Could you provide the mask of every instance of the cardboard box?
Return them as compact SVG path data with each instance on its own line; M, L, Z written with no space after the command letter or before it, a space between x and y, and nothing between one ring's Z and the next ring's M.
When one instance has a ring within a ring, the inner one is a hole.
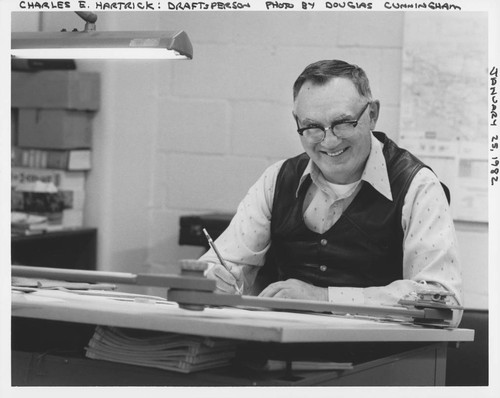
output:
M92 112L58 109L29 109L19 108L18 131L18 146L32 148L63 149L91 148L91 121L94 113Z
M58 70L54 71L20 72L12 71L11 78L11 107L22 108L34 108L51 109L60 108L64 109L87 110L95 111L99 109L100 101L100 77L99 73L93 72L85 72Z

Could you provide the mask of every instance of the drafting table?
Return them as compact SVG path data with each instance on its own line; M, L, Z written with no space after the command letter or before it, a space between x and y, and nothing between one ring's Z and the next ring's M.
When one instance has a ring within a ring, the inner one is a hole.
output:
M473 341L474 331L466 329L441 329L374 320L370 318L355 318L322 314L312 314L230 308L207 308L202 311L183 310L174 303L147 301L122 301L96 296L82 296L72 293L57 291L43 291L34 293L12 293L12 316L18 319L33 319L68 322L74 325L103 325L236 339L247 342L253 349L275 351L289 356L293 360L294 351L336 351L344 347L359 350L355 355L360 358L352 370L296 373L291 378L281 375L257 374L224 368L185 375L160 370L87 359L82 356L69 358L51 354L41 355L13 350L13 385L20 385L266 385L444 385L445 379L447 346L451 343ZM366 354L376 352L379 345L383 354Z

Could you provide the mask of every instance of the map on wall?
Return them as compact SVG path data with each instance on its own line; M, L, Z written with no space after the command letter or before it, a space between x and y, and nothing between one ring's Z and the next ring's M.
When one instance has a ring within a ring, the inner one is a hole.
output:
M488 200L487 159L488 127L487 123L488 25L487 13L474 12L461 14L406 13L403 51L400 145L409 150L430 166L451 191L451 206L455 220L488 222Z

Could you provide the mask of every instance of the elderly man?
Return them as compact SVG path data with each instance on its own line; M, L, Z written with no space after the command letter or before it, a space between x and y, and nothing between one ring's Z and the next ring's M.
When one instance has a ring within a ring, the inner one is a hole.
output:
M268 168L247 193L229 226L215 242L231 269L230 273L220 265L214 253L210 251L200 258L211 263L207 276L216 280L220 292L234 292L243 285L244 292L269 297L317 300L341 304L392 305L407 294L424 290L445 290L454 294L460 304L461 279L456 238L445 190L434 173L411 153L399 147L383 133L374 131L381 104L372 97L368 79L363 70L357 66L338 60L325 60L309 65L296 80L293 89L293 115L305 153L277 163ZM265 284L258 287L257 280Z

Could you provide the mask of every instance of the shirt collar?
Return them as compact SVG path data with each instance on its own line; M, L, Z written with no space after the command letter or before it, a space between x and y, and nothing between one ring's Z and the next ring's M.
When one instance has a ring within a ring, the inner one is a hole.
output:
M371 134L371 150L361 177L362 180L370 184L375 189L389 200L393 201L387 169L385 158L382 151L384 145ZM300 179L296 195L297 197L303 184L310 174L312 181L317 181L317 177L321 172L310 159Z

